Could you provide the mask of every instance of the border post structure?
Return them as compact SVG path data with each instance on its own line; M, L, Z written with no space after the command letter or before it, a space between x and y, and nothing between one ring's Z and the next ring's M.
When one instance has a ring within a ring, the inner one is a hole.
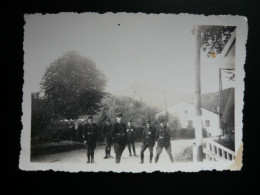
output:
M194 27L195 33L195 52L196 50L195 59L195 94L194 98L195 106L195 120L194 118L195 124L195 137L196 147L195 154L193 154L195 158L197 159L193 158L195 162L198 161L202 161L203 152L202 147L202 143L203 139L202 134L202 119L201 100L201 80L200 61L201 39L201 27L203 26L197 25Z

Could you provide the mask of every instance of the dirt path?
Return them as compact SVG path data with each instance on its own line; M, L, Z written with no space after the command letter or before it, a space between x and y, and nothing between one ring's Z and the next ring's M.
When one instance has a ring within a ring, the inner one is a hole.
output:
M65 152L59 153L39 156L32 159L32 162L46 162L53 163L60 162L65 163L63 162L76 163L86 163L86 149L78 149L80 150L76 150ZM191 161L192 159L192 144L194 140L173 140L175 141L171 141L172 147L172 151L173 157L175 162L183 162ZM104 155L105 155L104 150L105 146L98 146L95 150L95 159L96 163L103 164L112 164L116 163L114 158L108 159L103 159ZM132 157L129 156L128 148L126 147L123 153L122 157L121 162L134 163L139 163L140 161L140 157ZM166 162L170 161L165 149L161 154L158 162L163 161L161 162ZM140 154L141 147L141 143L136 143L136 151L138 155L139 156ZM145 158L144 160L146 164L149 160L149 151L148 148L145 152ZM113 148L110 155L115 156ZM156 153L156 151L154 146L154 157Z

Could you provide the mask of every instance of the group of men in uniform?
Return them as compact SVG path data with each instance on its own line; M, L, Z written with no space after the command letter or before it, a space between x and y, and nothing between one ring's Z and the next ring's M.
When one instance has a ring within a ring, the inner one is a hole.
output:
M132 156L132 149L133 151L133 156L138 157L136 153L135 146L135 129L132 125L132 119L128 120L126 126L122 121L122 113L116 113L116 122L112 125L109 119L106 120L101 132L102 136L104 136L106 141L105 154L104 159L113 158L110 153L112 145L114 145L115 159L115 163L120 163L122 154L127 144L129 152L129 155ZM173 158L171 150L170 134L170 130L167 125L166 121L162 118L159 122L160 122L160 128L156 130L150 126L150 121L148 120L145 121L146 125L143 131L142 136L142 143L140 155L141 161L140 163L144 163L144 152L148 147L150 154L150 163L152 163L153 155L153 149L157 140L155 163L157 163L160 155L164 147L165 148L170 158L171 162L173 162ZM98 129L96 124L92 122L92 117L91 115L87 117L87 123L81 126L83 134L83 139L87 146L87 163L95 163L94 158L94 152L96 145L98 137Z

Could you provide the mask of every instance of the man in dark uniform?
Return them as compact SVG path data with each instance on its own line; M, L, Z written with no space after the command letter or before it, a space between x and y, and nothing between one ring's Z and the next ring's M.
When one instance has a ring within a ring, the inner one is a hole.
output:
M120 163L121 157L126 145L126 140L127 136L126 131L126 125L121 122L122 117L122 113L117 113L116 116L117 121L114 125L111 133L114 145L114 149L116 156L115 162L118 163Z
M127 123L126 130L127 128L127 143L130 157L131 155L132 157L131 146L133 150L134 156L139 157L136 155L135 148L135 129L132 125L132 123L131 125L132 121L130 118Z
M160 119L160 127L157 132L156 139L157 137L157 144L156 151L157 153L155 158L155 162L156 164L158 160L161 153L163 149L164 148L165 148L170 158L171 162L173 162L173 157L171 151L171 141L170 143L171 134L170 130L167 126L165 119L161 118L163 119Z
M92 123L92 116L91 115L87 116L87 118L88 122L83 125L83 139L85 144L86 142L87 148L87 163L94 163L94 150L96 146L98 136L98 132L97 125L94 123Z
M154 129L150 127L150 121L148 120L146 120L146 126L143 131L142 136L142 137L141 156L140 154L141 158L141 163L144 163L144 151L148 148L149 148L150 154L150 163L152 163L153 153L153 148L155 144L155 139L156 133Z
M104 159L111 158L113 158L110 154L112 142L111 132L112 128L112 124L110 123L110 119L107 119L105 122L104 126L103 124L102 132L102 136L105 137L106 143L105 151L105 155Z

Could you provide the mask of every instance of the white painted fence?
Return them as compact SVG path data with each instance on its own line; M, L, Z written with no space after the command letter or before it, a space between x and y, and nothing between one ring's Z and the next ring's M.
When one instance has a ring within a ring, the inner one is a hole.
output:
M231 160L229 161L235 160L235 153L231 150L223 146L212 140L207 140L206 143L206 147L203 147L203 151L206 155L206 159L203 160L210 161L218 161L225 160L223 161Z

